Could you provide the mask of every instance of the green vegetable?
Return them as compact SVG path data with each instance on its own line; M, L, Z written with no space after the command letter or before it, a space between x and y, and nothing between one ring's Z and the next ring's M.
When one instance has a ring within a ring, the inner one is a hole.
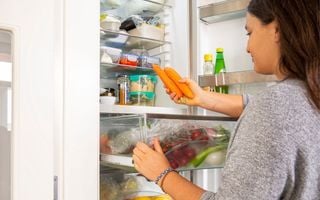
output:
M223 143L212 147L208 147L208 148L198 154L191 162L194 167L198 167L205 159L208 155L214 152L216 152L226 149L228 145L228 143Z

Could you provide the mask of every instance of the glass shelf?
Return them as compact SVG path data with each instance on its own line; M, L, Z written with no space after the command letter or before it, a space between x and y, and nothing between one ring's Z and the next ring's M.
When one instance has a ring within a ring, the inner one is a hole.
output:
M100 2L101 12L105 12L109 14L117 15L119 17L123 20L132 15L139 15L147 17L153 16L156 14L161 13L167 8L171 8L172 6L167 4L165 0L116 0L118 1L110 0L100 0Z
M103 113L110 114L143 114L147 113L162 114L169 114L167 113L174 114L179 114L184 115L187 113L187 109L183 109L164 107L142 106L119 105L111 105L113 106L108 105L100 104L100 113L103 114Z
M114 78L121 74L128 74L126 75L135 74L154 74L154 73L153 69L144 67L136 66L125 65L121 64L111 63L101 63L100 74L100 78Z
M120 48L125 51L129 51L133 49L143 49L148 50L163 46L163 45L167 44L171 44L171 42L164 41L147 38L144 37L132 36L129 34L121 32L105 30L101 30L100 33L100 45L103 46L107 46L115 48Z

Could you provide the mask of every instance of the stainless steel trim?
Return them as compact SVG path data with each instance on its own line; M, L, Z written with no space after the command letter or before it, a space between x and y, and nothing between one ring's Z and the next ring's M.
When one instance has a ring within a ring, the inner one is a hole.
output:
M189 77L194 80L198 82L198 66L199 60L198 56L199 48L199 40L198 36L199 32L199 10L197 6L197 1L191 0L189 0L189 51L189 64L190 62L189 69ZM188 109L188 113L191 114L195 114L198 112L198 108L193 106L189 106Z
M212 23L227 20L241 17L245 16L246 11L246 7L247 7L250 1L251 0L226 0L226 1L215 3L205 6L200 7L200 19L205 22L208 23Z
M168 114L157 114L147 113L146 116L148 118L166 119L173 119L190 120L198 120L215 121L237 121L237 118L225 117L221 116L217 116L199 115L186 115Z
M204 115L199 115L179 114L174 114L154 113L142 113L144 114L140 114L120 115L112 115L108 116L108 115L101 116L100 120L102 121L107 120L113 119L117 120L136 119L144 118L145 119L170 119L189 120L194 120L213 121L235 121L238 119L226 116L222 116ZM147 124L146 122L145 120L145 124Z
M250 83L267 82L273 82L277 81L277 80L276 76L272 75L265 75L259 74L254 71L243 71L239 72L232 72L224 73L217 75L203 75L199 76L199 84L201 87L210 86L233 85L236 84L246 84Z

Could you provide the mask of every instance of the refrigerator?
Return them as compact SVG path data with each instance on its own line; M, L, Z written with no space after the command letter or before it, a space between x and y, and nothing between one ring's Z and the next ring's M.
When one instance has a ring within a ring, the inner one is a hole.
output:
M33 0L26 2L22 2L14 0L6 0L1 2L0 23L0 29L10 33L12 73L12 129L9 142L10 153L6 153L10 161L10 170L0 171L10 174L10 192L12 200L27 199L33 200L54 199L62 199L66 200L77 199L99 199L100 171L100 114L101 110L110 108L100 106L99 99L101 84L101 67L100 58L101 32L99 19L101 11L101 2L80 0ZM169 0L164 3L148 0L138 0L146 3L165 6L165 40L169 45L160 46L161 52L152 52L153 56L159 54L164 66L172 66L183 76L190 77L204 86L208 81L218 79L216 76L202 77L203 54L209 52L214 53L214 49L218 47L224 47L227 67L227 72L234 72L253 69L249 59L245 52L244 9L234 18L210 24L201 17L201 7L221 4L216 1L198 1L192 0L186 1ZM164 114L170 114L217 115L200 109L174 105L166 94L159 81L156 90L156 107L138 107L136 112L146 113L155 110L160 110ZM220 170L201 170L192 176L193 181L206 189L216 191L219 182ZM252 85L250 84L234 85L234 92L242 92ZM113 112L118 112L119 107L115 106ZM129 112L125 107L121 112Z
M145 15L148 10L157 11L154 16L162 16L164 27L164 38L158 39L157 43L164 42L159 45L149 44L157 41L145 39L154 37L152 30L137 35L129 29L129 36L126 40L126 44L122 46L123 38L117 37L112 37L114 30L102 31L100 43L102 47L113 47L122 49L119 61L108 61L101 59L100 87L106 89L117 88L114 77L120 74L127 74L132 84L137 82L130 77L150 73L139 68L139 61L135 70L125 64L121 64L122 54L126 54L136 48L141 48L147 51L151 57L155 56L161 59L161 66L172 66L184 77L189 77L197 81L202 86L212 86L219 85L221 81L225 81L222 85L229 85L229 93L236 94L248 93L253 94L265 86L267 82L274 80L273 76L262 76L254 73L250 55L246 51L245 11L250 0L232 0L230 1L159 1L147 1L143 2L135 1L122 2L122 5L115 5L108 1L102 1L102 5L110 8L102 9L102 13L113 16L119 16L124 19L133 14ZM109 153L101 153L100 179L101 199L109 199L107 193L111 194L118 189L123 193L127 192L127 188L122 187L134 179L113 177L109 167L105 172L104 166L127 170L128 174L132 169L131 157L122 156L121 153L126 152L125 148L130 149L128 145L133 139L132 132L140 133L139 139L147 142L148 134L152 134L153 119L161 123L169 123L166 119L176 120L175 128L183 120L187 120L188 116L193 120L200 123L202 117L207 117L207 122L211 120L213 124L226 126L232 130L232 125L226 125L231 119L221 114L193 107L174 105L162 88L162 84L159 79L156 88L156 93L155 107L112 105L101 103L100 108L100 133L104 140L108 138L111 145L107 146ZM208 166L206 167L187 167L180 171L181 174L194 183L209 191L217 192L221 179L222 167ZM227 71L221 75L203 75L203 56L207 53L215 54L215 50L220 47L224 48L224 52ZM149 183L145 182L145 187L139 187L140 190L150 189ZM122 148L116 147L112 142L120 145L119 138L123 140ZM142 116L125 116L127 114L142 114ZM109 49L106 54L120 54L113 52ZM131 11L132 3L136 5L135 9ZM118 134L125 136L114 136L115 129ZM108 114L118 115L108 118ZM133 126L130 130L122 128ZM107 76L114 72L113 77ZM157 10L159 4L163 7ZM139 30L140 24L134 30ZM139 123L148 124L147 127ZM112 196L111 198L124 198ZM159 11L164 15L158 15ZM131 166L131 170L126 168ZM121 179L118 183L116 179ZM143 30L143 24L140 29Z

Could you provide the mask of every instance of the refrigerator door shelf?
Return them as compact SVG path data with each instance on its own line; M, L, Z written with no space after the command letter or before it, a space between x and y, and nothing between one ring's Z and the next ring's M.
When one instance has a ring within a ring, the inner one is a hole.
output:
M208 24L227 20L244 17L246 12L246 8L251 0L232 0L228 1L226 0L226 1L215 3L205 6L203 6L199 8L200 12L200 18L203 22L208 23Z

